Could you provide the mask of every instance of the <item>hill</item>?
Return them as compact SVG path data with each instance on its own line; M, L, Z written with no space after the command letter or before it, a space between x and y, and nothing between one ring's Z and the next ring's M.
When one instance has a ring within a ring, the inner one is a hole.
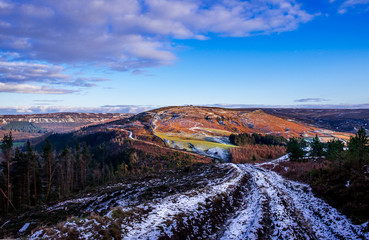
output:
M236 147L230 143L229 136L233 133L250 133L269 134L286 137L285 138L304 136L306 138L313 138L316 134L324 141L334 138L339 138L347 141L352 134L334 131L316 127L306 123L299 122L294 120L276 116L259 109L230 109L210 107L188 106L182 106L180 107L169 107L161 108L139 114L129 118L109 123L103 126L115 130L132 132L136 139L154 142L178 149L195 152L200 154L225 160L229 159L229 149Z
M78 130L80 128L92 125L105 123L130 116L130 114L96 113L50 113L46 114L36 114L14 115L0 115L0 137L11 130L16 141L22 141L42 136L46 133L64 133Z
M348 132L352 133L356 133L361 126L365 127L368 132L369 128L369 109L292 109L270 108L268 109L264 109L265 112L274 115L284 118L288 118L293 119L297 121L313 125L317 127L329 129L335 131Z

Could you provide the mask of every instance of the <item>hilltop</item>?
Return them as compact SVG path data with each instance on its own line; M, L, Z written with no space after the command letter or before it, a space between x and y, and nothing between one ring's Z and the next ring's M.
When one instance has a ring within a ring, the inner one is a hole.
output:
M286 138L302 136L306 138L313 138L316 134L324 141L334 138L339 138L346 141L353 134L334 131L321 128L305 123L294 120L276 116L265 112L261 109L230 109L211 107L189 106L174 106L161 108L142 113L128 118L103 125L105 127L119 131L128 131L132 132L136 139L148 141L178 149L195 152L200 154L225 160L229 158L229 149L236 147L229 142L229 135L236 133L256 133L264 135L267 134L281 136Z

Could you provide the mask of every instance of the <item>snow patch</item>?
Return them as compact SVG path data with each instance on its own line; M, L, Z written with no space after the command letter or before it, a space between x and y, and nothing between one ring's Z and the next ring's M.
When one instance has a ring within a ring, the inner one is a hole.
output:
M24 225L19 231L19 233L22 233L26 231L30 224L31 223L28 223L24 224Z

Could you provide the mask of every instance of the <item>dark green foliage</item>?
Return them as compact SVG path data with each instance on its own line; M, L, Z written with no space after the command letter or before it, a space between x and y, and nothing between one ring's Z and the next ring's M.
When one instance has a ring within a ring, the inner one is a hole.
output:
M360 129L354 137L351 137L349 142L348 143L348 157L352 163L353 164L357 164L359 165L363 163L368 162L369 158L369 147L368 145L369 141L364 128L362 126Z
M233 144L240 146L252 144L276 145L284 145L288 142L287 141L284 137L280 136L272 135L263 135L255 133L251 134L246 133L242 133L240 134L231 134L229 137L230 142Z
M2 147L4 157L8 156L9 162L4 161L2 165L0 187L4 190L4 194L0 197L0 217L7 217L10 202L6 198L14 200L14 207L23 211L33 206L37 206L59 200L98 185L114 183L123 179L137 177L154 172L158 173L170 169L183 168L192 164L195 156L138 141L132 141L125 139L123 135L116 132L101 131L90 134L80 135L80 133L54 134L36 146L38 152L33 151L28 141L22 152L18 147L14 153L11 134L4 136ZM17 214L12 209L11 214Z
M4 130L11 131L18 131L30 133L46 133L47 131L47 129L42 128L38 126L31 122L22 121L19 121L15 122L10 122L1 128Z
M69 146L75 146L77 141L82 143L84 142L89 146L95 146L109 141L115 137L117 133L113 132L96 132L96 133L80 136L76 135L73 133L57 134L53 134L48 137L49 141L52 142L53 147L55 151L60 152L64 149ZM35 148L37 151L41 151L44 144L43 142L38 144L37 144Z
M304 149L307 145L306 141L302 138L292 138L288 141L287 146L287 153L289 153L289 157L291 161L298 161L302 160L305 155L306 151L305 153Z
M2 141L1 147L2 151L5 161L2 165L3 170L1 191L4 196L3 203L4 201L6 206L5 209L7 213L10 205L12 205L15 211L15 207L12 203L12 189L10 175L12 158L13 140L11 132L9 134L5 134ZM6 192L2 189L6 189Z
M311 149L310 155L316 157L320 157L324 155L324 147L323 143L320 140L317 134L310 145Z
M72 133L67 133L65 134L53 134L51 135L47 138L49 142L52 142L53 148L57 151L61 151L67 146L74 146L75 142L75 138L74 138ZM45 144L45 142L41 142L35 146L35 149L37 152L41 152L42 151Z
M327 145L326 158L331 161L335 161L340 159L341 157L342 159L342 154L344 151L344 144L341 140L335 139L331 140L327 143Z
M369 196L368 192L369 188L369 174L368 169L369 153L368 140L364 128L361 128L354 137L352 137L348 143L348 150L344 152L344 143L338 140L332 140L327 143L327 159L331 162L330 166L324 169L316 169L309 172L308 176L309 182L316 193L324 198L332 205L340 209L344 214L348 216L356 223L362 223L369 220Z
M2 152L3 153L5 158L9 158L11 151L13 147L13 140L11 132L9 134L5 134L3 138L1 146Z
M44 173L46 176L47 185L46 188L46 200L47 200L51 192L51 188L53 184L54 179L55 167L55 159L51 143L50 143L49 139L47 139L43 148L42 158L43 160L44 169Z

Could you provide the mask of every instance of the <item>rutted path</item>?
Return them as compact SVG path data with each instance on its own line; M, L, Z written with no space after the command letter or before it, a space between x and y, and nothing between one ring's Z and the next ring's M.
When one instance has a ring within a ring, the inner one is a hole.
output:
M203 182L202 186L174 194L162 193L156 197L142 201L132 201L121 196L111 195L121 207L121 212L117 215L116 205L106 204L112 206L111 210L100 219L92 217L79 220L68 221L62 226L36 231L31 239L67 238L70 231L78 235L80 239L101 238L103 231L114 226L120 228L121 238L128 239L261 239L369 239L369 233L364 231L365 225L354 225L343 215L319 198L314 197L308 185L284 179L276 173L262 168L263 163L258 165L242 164L218 164L213 167L222 171L225 175L209 179L211 172L202 172L197 175L190 175L181 181L194 181L194 177L197 177L197 182ZM286 156L272 161L272 165L286 160ZM144 194L146 190L143 185L137 197ZM147 184L149 188L151 184Z
M323 201L313 195L309 186L304 184L284 179L276 173L253 165L246 164L238 166L251 176L249 183L251 188L247 196L247 200L243 208L234 215L226 224L225 230L219 239L309 239L369 239L369 233L362 232L363 226L354 225L343 215Z

